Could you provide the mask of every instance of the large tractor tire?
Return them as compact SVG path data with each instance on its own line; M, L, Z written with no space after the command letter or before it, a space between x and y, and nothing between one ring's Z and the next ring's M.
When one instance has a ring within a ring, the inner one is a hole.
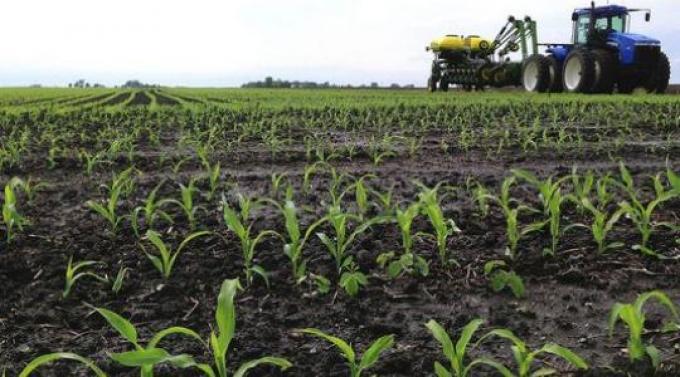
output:
M668 87L670 78L671 71L669 59L665 53L660 52L659 60L651 76L644 85L645 89L650 93L662 94L665 93Z
M565 60L563 68L563 86L566 91L572 93L590 93L593 87L595 80L595 60L593 55L589 50L583 49L577 49L570 52Z
M434 77L430 76L428 80L428 91L433 93L437 91L437 81Z
M632 94L635 90L638 85L638 80L635 79L631 77L621 77L618 79L617 86L617 92L620 94Z
M607 94L613 93L618 73L618 65L616 56L611 52L601 49L593 50L592 54L594 58L595 68L595 79L591 91L592 93Z
M548 91L551 93L559 93L563 91L562 68L563 70L562 63L552 55L547 57L548 65L548 72L549 82Z
M532 92L543 93L548 91L550 83L549 80L549 65L547 58L542 55L537 54L531 56L524 61L522 65L522 84L527 92Z
M448 92L450 84L446 77L443 77L440 82L439 85L439 89L443 92Z

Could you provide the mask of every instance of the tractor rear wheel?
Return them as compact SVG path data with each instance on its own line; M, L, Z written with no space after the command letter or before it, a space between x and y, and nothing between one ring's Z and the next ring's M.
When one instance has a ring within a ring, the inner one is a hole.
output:
M564 63L563 72L563 80L564 88L567 92L574 93L590 93L595 80L595 64L593 55L589 50L583 49L576 49L569 53Z
M653 71L651 76L644 86L646 90L650 93L654 93L661 94L665 93L668 87L670 78L670 63L668 58L666 54L660 51L660 54L657 65Z
M556 59L554 55L551 55L547 57L548 62L549 82L548 92L553 93L559 93L563 91L562 72L563 67L561 62Z
M609 94L613 93L616 80L618 67L616 57L609 51L599 49L592 52L594 58L595 68L595 78L591 92L594 93Z
M526 91L533 92L543 93L547 91L550 85L549 78L549 65L547 58L539 54L531 56L524 61L522 65L522 83Z

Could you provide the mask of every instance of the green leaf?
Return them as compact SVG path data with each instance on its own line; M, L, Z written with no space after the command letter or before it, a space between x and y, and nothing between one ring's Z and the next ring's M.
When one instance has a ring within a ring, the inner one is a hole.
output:
M80 362L86 366L99 377L108 377L105 373L95 365L93 361L73 353L54 353L50 354L44 355L33 360L20 372L19 377L30 377L35 370L41 366L58 360L71 360Z
M470 322L464 327L458 340L455 347L455 351L458 357L461 361L466 354L466 349L473 335L484 322L483 320L479 319L475 319Z
M172 335L184 335L195 339L205 346L206 345L201 336L194 331L188 328L175 326L163 330L159 332L150 340L148 344L148 348L156 348L161 341L166 337Z
M453 377L453 375L443 366L438 362L436 360L434 364L435 373L437 377Z
M435 339L439 342L442 347L443 352L446 357L451 361L457 358L455 352L452 340L444 328L438 323L434 320L429 320L426 325L425 325L432 334Z
M163 362L170 356L167 351L159 348L151 348L147 349L140 349L138 350L120 353L114 353L110 354L110 358L120 365L131 367L153 366Z
M242 289L238 279L226 279L222 284L218 298L217 310L215 316L219 333L218 338L218 342L220 350L225 353L233 337L235 330L235 313L234 298L238 290Z
M572 351L566 348L561 346L554 343L550 343L543 346L541 350L544 352L550 353L560 357L572 365L580 369L588 369L588 364L579 356Z
M116 313L103 308L95 308L96 311L105 318L106 321L124 338L134 345L138 347L138 341L136 328L126 319Z
M352 365L356 365L356 356L354 351L351 346L341 339L325 333L317 329L312 328L302 329L303 333L309 334L323 339L337 347L341 351L343 355Z
M282 370L286 370L294 365L287 360L283 358L273 357L264 357L255 360L249 361L241 365L238 369L234 374L233 377L245 377L249 370L263 364L268 364L278 366Z
M384 336L374 341L364 353L360 362L359 369L362 370L369 368L376 363L382 352L392 347L394 343L394 335L387 335L389 336Z
M651 362L655 370L660 366L661 362L661 354L659 350L655 347L653 345L645 346L645 350L650 359Z

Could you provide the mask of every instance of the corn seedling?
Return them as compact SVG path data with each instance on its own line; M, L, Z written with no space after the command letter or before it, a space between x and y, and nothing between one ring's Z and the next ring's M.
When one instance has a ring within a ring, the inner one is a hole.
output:
M422 210L427 217L434 231L433 235L435 239L439 256L440 256L440 262L445 266L449 265L452 263L458 265L458 262L454 259L449 259L447 247L447 238L455 233L460 233L461 231L457 226L453 219L445 219L438 197L439 185L431 189L423 186L418 196L421 204Z
M217 372L216 376L223 377L228 377L227 368L227 353L235 332L236 322L236 314L234 300L237 291L241 289L238 279L224 281L221 287L218 297L217 309L215 315L217 332L211 332L210 341L209 343L211 348L214 360L215 368ZM288 360L276 357L263 357L258 359L246 362L239 367L233 375L233 377L245 377L247 372L251 369L263 364L268 364L276 366L282 370L286 370L293 365Z
M236 235L241 244L241 250L243 258L244 268L247 283L251 284L254 276L253 273L257 274L264 280L267 285L269 284L267 273L261 266L253 264L253 261L256 247L265 237L272 236L276 237L279 236L275 231L269 230L262 231L253 238L251 235L252 225L245 227L243 223L245 219L230 208L226 202L223 202L223 217L228 229Z
M207 201L212 201L217 190L219 186L221 174L221 170L220 163L218 162L211 166L206 166L207 175L209 186L209 190L207 196Z
M570 176L572 186L573 194L566 196L574 202L580 214L584 213L585 209L582 205L582 200L585 198L590 198L595 182L595 177L592 171L588 171L584 176L579 175L577 167L575 165Z
M98 153L92 154L85 150L81 150L79 156L81 160L85 167L85 171L87 176L91 176L93 173L96 166L105 162L105 157L103 153Z
M513 261L517 258L517 249L519 240L523 237L533 232L540 230L545 226L545 222L535 222L520 228L519 221L519 217L520 211L533 211L535 210L525 205L521 205L513 206L517 201L510 196L510 190L515 181L515 177L511 176L506 178L502 183L500 196L489 195L488 198L497 202L501 208L506 220L506 236L508 245L506 253Z
M169 223L173 223L172 218L164 211L160 208L170 200L168 199L157 200L157 195L158 191L165 182L161 182L152 190L143 202L143 206L139 206L134 209L131 218L132 229L139 238L139 225L138 221L140 214L143 214L146 228L152 228L158 219L162 219Z
M277 197L281 191L282 186L284 181L288 179L286 173L272 173L271 177L272 193L272 197Z
M303 249L308 239L317 227L327 220L323 218L308 226L303 235L297 215L297 208L292 200L287 200L282 206L276 202L272 201L280 210L284 216L287 239L284 248L284 253L290 260L293 272L293 278L300 284L306 275L306 261L303 257Z
M62 298L67 298L76 282L82 278L89 277L108 284L108 279L90 271L80 271L86 268L103 263L99 262L93 261L84 261L73 264L73 259L72 255L69 259L65 273L65 285L62 294Z
M107 220L110 226L110 230L115 234L121 221L123 220L123 217L117 215L117 208L120 197L125 194L129 195L132 191L134 187L134 182L131 176L134 168L129 168L117 175L115 175L110 186L105 186L108 192L108 198L104 204L91 200L86 202L86 205L106 220Z
M496 336L502 338L511 342L511 348L517 370L513 372L508 368L500 363L488 360L486 364L492 366L501 374L505 377L533 377L555 375L559 371L545 366L535 370L534 365L536 361L540 361L539 356L546 354L550 354L559 357L571 365L579 369L588 369L588 364L579 356L572 351L555 343L549 343L534 351L530 350L525 343L509 330L503 329L496 329L489 332L478 341L478 344L492 336Z
M561 184L570 177L564 177L553 182L553 177L549 177L543 181L537 178L533 173L519 169L513 169L512 171L513 175L529 183L539 191L539 198L545 215L549 215L552 196L559 191Z
M3 222L5 226L6 238L7 243L10 243L14 236L14 229L17 228L21 231L28 221L17 211L17 199L12 182L11 180L10 183L6 184L4 188L4 200L2 208L2 214Z
M585 198L582 201L584 208L590 212L593 217L591 226L589 226L582 224L575 224L573 225L589 228L598 247L598 254L602 254L612 249L622 247L623 243L620 242L606 243L606 239L608 234L616 223L624 213L622 209L619 209L611 214L597 208L591 203L589 199Z
M426 277L429 273L429 266L427 261L422 257L413 252L413 240L412 227L414 219L418 216L422 205L418 202L414 202L405 209L397 208L395 218L402 236L402 253L398 258L394 252L383 253L377 257L377 263L382 267L387 266L388 275L393 278L397 277L403 273L416 274Z
M199 191L195 184L195 180L192 178L187 186L180 184L180 200L171 199L167 199L166 202L175 204L182 210L188 221L191 229L192 230L196 229L196 215L198 210L203 207L195 205L194 200L194 194Z
M158 271L162 274L165 279L168 279L171 275L173 267L177 259L181 252L188 243L197 238L212 234L210 231L204 231L196 232L189 235L183 240L174 252L170 249L162 239L159 233L153 230L147 230L145 237L155 248L159 255L157 255L147 252L143 245L140 244L145 254L151 261Z
M206 344L197 333L185 327L171 327L163 330L154 335L145 346L140 343L138 339L138 332L135 326L128 320L116 313L103 308L94 308L119 335L134 346L134 350L118 353L112 353L108 356L117 364L128 367L140 368L140 377L153 377L153 370L155 366L162 364L168 363L174 366L183 368L194 367L199 369L209 376L213 376L210 366L203 364L196 364L190 356L185 354L174 356L169 353L164 349L158 347L161 341L165 338L172 335L182 335L194 339L204 345Z
M624 201L619 204L620 208L623 212L634 224L638 230L641 236L641 243L632 247L646 255L657 256L657 253L648 246L649 239L651 238L653 232L657 227L662 226L673 228L671 224L662 222L658 223L653 220L654 212L658 206L664 202L672 199L677 195L672 191L666 191L660 181L660 177L658 174L654 179L656 195L654 199L645 204L634 194L634 191L630 191L630 202Z
M484 266L484 274L490 281L491 287L494 292L500 292L509 287L514 296L519 299L525 296L525 287L522 278L509 268L505 262L500 260L488 261Z
M363 354L360 360L357 360L356 352L351 345L341 339L323 332L317 329L308 328L300 331L306 334L314 336L322 339L334 346L339 350L346 361L350 371L350 377L360 377L363 372L377 363L382 353L392 347L394 343L394 335L384 336L374 341L366 350Z
M495 366L495 362L482 358L474 359L466 363L468 358L467 351L471 340L474 334L484 322L480 319L476 319L469 322L462 330L458 339L455 345L449 335L441 325L432 319L425 325L432 335L440 344L444 355L449 363L447 368L436 360L434 366L435 374L439 377L466 377L470 375L472 369L477 366L484 365L488 365Z
M645 304L651 299L655 299L667 309L672 315L672 322L665 327L677 327L675 324L680 319L676 307L666 294L660 291L651 291L638 296L635 302L629 304L617 303L612 307L609 317L608 324L610 337L613 335L616 325L619 321L623 322L628 329L628 352L629 358L632 362L640 360L647 356L650 360L655 368L659 367L661 354L659 350L651 344L646 345L643 340L643 333L645 330L645 324L646 318L644 308Z
M118 294L121 290L123 286L124 280L126 276L130 270L129 268L121 266L118 271L114 280L112 284L112 291L116 294Z
M323 219L330 224L334 232L332 236L322 232L316 233L317 236L326 247L336 264L336 268L339 273L352 262L352 258L348 254L349 248L356 238L370 228L370 227L379 223L387 221L386 217L377 217L366 221L357 226L354 232L349 233L348 228L350 221L360 222L361 220L358 216L345 212L338 206L332 206L328 208L328 213Z
M85 366L98 377L107 377L106 373L99 368L92 360L73 353L63 352L53 353L37 357L27 364L25 368L19 373L19 377L31 377L37 369L44 365L57 361L75 361ZM2 376L4 377L4 371Z

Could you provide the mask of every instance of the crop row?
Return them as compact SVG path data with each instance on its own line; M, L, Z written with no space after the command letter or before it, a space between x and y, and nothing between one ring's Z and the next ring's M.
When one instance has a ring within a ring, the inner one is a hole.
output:
M627 103L596 103L558 102L541 104L516 102L502 103L463 103L440 108L409 105L365 108L286 109L246 108L234 110L218 107L198 111L173 109L149 110L143 108L112 112L94 109L86 111L60 113L48 111L3 114L0 118L0 169L16 169L29 159L46 160L48 167L54 168L58 161L77 159L105 162L127 157L130 163L147 149L160 150L173 144L184 158L188 152L230 153L254 143L262 146L274 158L285 152L303 151L307 159L351 159L357 156L368 157L375 163L397 155L415 156L425 150L439 149L446 154L461 151L480 150L492 154L509 150L518 150L528 153L547 150L560 153L584 153L588 151L611 153L632 146L648 151L672 151L677 149L677 131L680 127L680 118L673 115L680 113L677 102ZM337 132L345 134L339 140Z
M243 377L252 369L261 365L270 364L285 370L294 365L283 357L265 356L242 364L237 368L228 364L229 348L236 330L236 310L234 299L241 287L238 279L224 281L218 296L215 314L215 326L207 341L195 331L185 327L173 326L159 331L144 344L138 337L137 328L128 320L116 313L104 308L91 307L95 312L102 316L115 331L130 344L131 350L107 354L113 362L124 367L138 368L142 377L152 377L156 366L167 364L183 369L194 368L207 377L227 377L229 369L235 369L233 377ZM506 377L545 376L568 372L550 367L545 356L557 357L573 367L585 370L589 367L587 362L571 350L555 343L547 343L533 350L511 331L504 328L489 329L473 343L473 338L484 323L483 319L474 319L464 326L453 341L445 329L433 319L424 325L440 345L445 363L434 362L434 372L439 377L460 377L471 376L480 369L491 369ZM664 331L673 332L678 331L680 318L676 307L666 294L660 291L652 291L641 295L632 303L617 303L612 307L608 321L610 336L622 328L616 326L618 322L623 323L628 333L628 354L632 362L647 358L655 368L661 364L661 353L655 346L644 341L645 323L645 306L650 299L656 300L669 311L669 320L664 326ZM359 358L356 350L344 340L314 328L295 330L301 334L318 337L336 347L345 359L351 377L358 377L378 362L382 354L395 345L395 335L386 335L372 342ZM32 361L19 373L19 377L28 377L39 367L57 360L70 360L82 363L99 377L107 376L92 360L74 353L59 352L40 356ZM170 336L184 336L204 346L213 361L205 363L197 361L197 355L181 354L172 354L160 346L164 339ZM515 364L511 365L476 352L474 358L470 352L491 338L499 338L506 341L512 352Z
M269 284L267 271L255 262L258 246L266 238L279 239L289 260L292 277L299 284L309 276L304 249L311 238L317 238L334 262L340 285L351 296L356 296L368 280L351 255L354 245L374 227L394 226L401 238L400 249L380 252L375 261L392 279L405 274L428 276L431 263L414 246L416 241L431 242L438 256L438 264L445 268L457 267L456 255L449 250L450 237L461 232L454 219L445 215L445 201L460 192L441 183L431 187L415 182L420 191L414 201L396 201L390 190L382 192L370 184L373 175L354 177L338 172L332 165L316 163L305 169L298 195L307 195L315 175L328 174L330 178L329 189L324 200L323 215L305 225L301 220L292 178L274 173L271 180L271 197L253 198L236 192L236 203L230 203L223 191L219 203L229 237L238 240L246 281L250 285L257 276ZM625 243L611 239L610 234L624 218L640 235L631 249L649 257L667 258L663 250L657 250L651 242L653 235L663 228L676 235L680 228L674 218L660 214L659 209L669 202L680 200L680 177L669 169L650 178L650 185L636 183L627 168L621 163L618 177L609 174L597 177L593 172L579 173L576 169L568 176L540 179L525 170L513 170L496 193L470 178L464 191L482 218L493 220L492 211L504 218L506 251L502 259L486 262L485 271L496 291L508 286L519 297L523 296L523 280L513 272L513 267L522 260L520 241L533 233L540 233L550 240L543 248L543 255L548 258L559 255L561 238L567 233L582 229L589 233L599 255L623 248ZM204 228L200 216L209 210L197 201L216 202L221 182L220 163L205 166L205 175L179 184L179 197L159 197L158 192L165 182L158 184L139 205L126 210L122 205L125 199L131 199L136 188L137 170L132 167L114 175L110 183L104 186L107 198L86 201L86 206L107 224L107 231L116 234L124 225L138 237L141 249L164 278L169 278L182 251L194 240L201 237L216 237L228 242L220 233ZM7 245L28 222L19 209L16 192L23 192L29 203L40 189L40 184L15 178L4 187L3 226ZM89 277L107 280L91 272L83 272L97 262L68 262L65 298L78 278ZM283 219L283 230L257 229L253 212L267 207ZM180 219L184 221L186 234L176 246L160 228L181 225ZM518 181L528 184L534 192L534 199L522 201L511 194ZM326 277L311 274L322 289L327 290L330 283ZM567 223L566 210L583 221ZM115 286L125 277L126 270L121 266ZM419 219L426 219L427 228L417 229ZM207 181L204 191L199 188L198 181Z

